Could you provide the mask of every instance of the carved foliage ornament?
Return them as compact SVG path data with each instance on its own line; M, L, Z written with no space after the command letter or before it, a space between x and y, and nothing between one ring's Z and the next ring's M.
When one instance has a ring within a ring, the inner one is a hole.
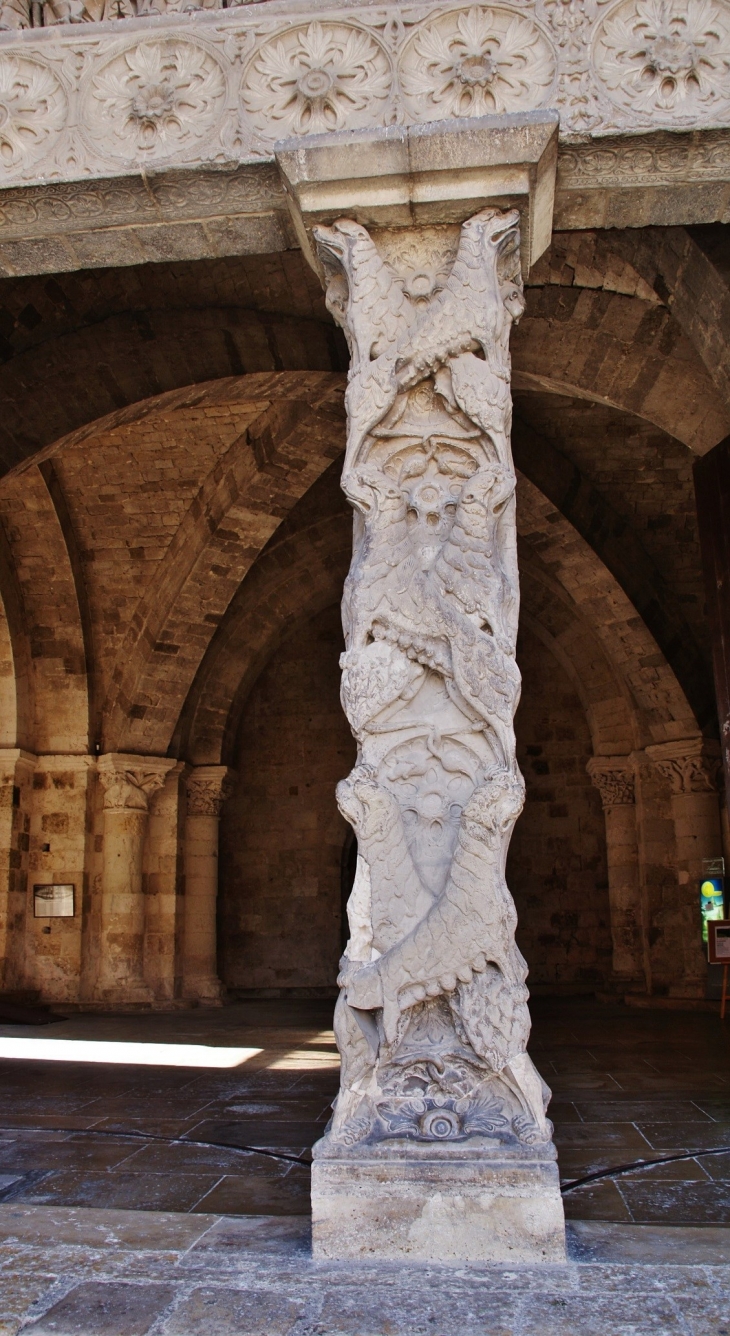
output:
M123 767L108 767L99 769L99 777L104 790L103 810L112 811L134 810L147 813L150 797L165 785L165 773L156 770L148 771L143 768L133 770Z
M595 68L613 100L622 108L647 114L660 113L662 121L686 122L702 115L715 115L730 106L730 7L722 0L624 0L604 18L597 31L594 48Z
M371 34L355 26L336 22L315 22L295 27L264 42L248 66L244 76L242 98L261 136L273 139L286 136L362 127L378 123L391 88L392 76L389 58L380 44Z
M189 816L208 816L219 818L224 804L235 788L235 778L222 772L219 776L197 775L193 772L187 780L187 812Z
M93 105L92 116L102 118L109 138L110 149L116 156L153 158L166 157L202 139L214 128L224 104L226 87L222 68L209 52L194 43L169 39L151 42L142 42L118 54L94 77L89 97Z
M406 46L401 59L401 79L409 114L414 120L427 121L534 109L545 102L555 77L555 57L551 44L538 26L530 19L508 9L475 6L469 9L450 11L418 29Z
M7 54L0 57L0 162L5 169L14 168L18 163L36 161L49 147L51 141L63 127L67 112L66 98L58 79L48 67L24 56Z
M635 781L632 769L610 765L610 761L603 764L600 759L596 758L589 764L588 769L592 782L599 791L604 810L619 806L633 805L635 801Z

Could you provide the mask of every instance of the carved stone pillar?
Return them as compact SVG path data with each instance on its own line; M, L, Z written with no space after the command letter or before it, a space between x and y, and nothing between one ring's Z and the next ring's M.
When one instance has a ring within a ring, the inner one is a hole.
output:
M177 763L172 759L110 753L99 758L98 773L104 792L104 817L100 965L97 990L99 997L114 1005L138 1004L150 1001L154 993L144 979L143 964L145 909L143 890L143 856L150 797L163 787L166 775Z
M706 957L701 941L699 890L703 859L722 857L722 840L718 788L721 770L719 743L698 737L690 740L664 743L647 747L646 754L670 785L672 814L675 834L679 888L684 888L676 916L675 932L683 958L682 979L669 992L684 995L704 995L707 966Z
M509 838L524 801L524 784L516 763L513 721L521 684L515 660L518 607L514 470L511 456L510 329L523 312L518 211L473 207L463 225L371 231L349 217L310 229L326 284L327 305L348 339L352 359L347 392L348 438L342 485L355 511L354 552L343 601L342 701L358 744L357 765L337 789L338 804L359 838L357 875L348 907L350 937L341 965L334 1031L342 1057L341 1084L333 1119L314 1151L312 1198L314 1255L532 1261L564 1258L564 1223L547 1104L550 1094L525 1051L530 1027L525 962L515 944L516 912L503 875ZM452 166L464 141L447 140L433 162ZM363 168L377 178L387 160L377 144ZM308 149L289 164L304 177L313 200ZM357 158L342 148L343 173Z
M223 803L233 790L236 774L224 766L197 766L187 778L187 808L185 836L184 957L184 996L211 1005L219 1004L223 988L217 974L217 951L216 906L218 890L218 860L219 822Z
M605 817L610 916L613 947L613 970L618 979L627 983L641 980L644 974L641 894L635 800L635 785L633 764L627 756L607 757L591 757L587 770L601 797Z

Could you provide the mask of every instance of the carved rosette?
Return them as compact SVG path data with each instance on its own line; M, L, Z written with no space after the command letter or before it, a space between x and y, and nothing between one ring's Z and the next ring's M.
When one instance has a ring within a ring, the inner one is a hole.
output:
M730 62L730 7L725 0L625 0L608 13L597 28L593 50L594 68L613 102L623 109L649 116L659 115L664 122L700 124L727 114L730 104L728 69Z
M722 767L718 746L710 740L694 739L687 742L675 742L646 747L646 754L669 785L673 794L716 793L722 782Z
M107 150L114 156L129 159L158 159L197 149L219 123L226 97L226 81L222 67L206 48L190 41L174 39L140 42L116 55L95 74L86 93L85 110L88 125L102 126L107 139Z
M43 62L18 54L3 53L0 57L0 171L35 162L47 152L63 127L67 117L67 100L61 84L51 68Z
M317 1154L394 1137L432 1143L478 1138L478 1143L541 1146L552 1159L545 1089L525 1050L529 1031L525 963L514 941L516 913L503 876L507 845L524 800L524 785L516 763L513 719L521 685L515 659L518 612L514 469L511 456L510 329L524 309L519 258L519 214L487 208L458 228L372 234L347 218L313 231L327 283L327 305L347 335L352 357L347 397L349 431L342 484L356 512L354 553L343 599L342 701L358 745L358 763L337 789L338 804L358 839L357 874L348 906L350 937L341 965L335 1031L344 1066L335 1117Z
M186 782L187 802L187 816L202 816L220 818L224 803L234 791L237 775L226 767L216 767L211 766L195 768L188 777Z
M628 758L620 757L594 757L588 762L587 771L594 785L599 791L604 811L616 807L633 805L635 801L635 779L633 766Z
M154 757L139 757L110 754L101 757L98 764L98 774L103 790L103 810L110 812L135 811L147 813L151 797L163 787L168 773L177 763L172 759Z
M391 91L392 75L390 59L376 37L362 28L342 22L319 21L286 29L262 44L246 68L242 85L242 99L259 134L271 140L287 136L363 127L379 123Z
M555 53L546 35L531 18L498 6L474 6L469 9L454 9L419 27L407 43L400 60L401 81L410 118L416 121L430 121L453 117L476 116L532 109L544 105L553 86L556 69Z

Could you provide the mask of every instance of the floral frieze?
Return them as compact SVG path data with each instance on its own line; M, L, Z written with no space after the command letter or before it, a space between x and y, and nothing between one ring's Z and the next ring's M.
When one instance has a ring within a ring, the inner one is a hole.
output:
M516 0L512 3L454 5L338 3L334 0L263 0L233 7L179 0L0 0L0 103L0 184L76 180L135 172L149 164L176 168L223 167L270 158L276 139L333 131L554 108L560 112L562 144L677 129L721 130L730 123L730 0Z

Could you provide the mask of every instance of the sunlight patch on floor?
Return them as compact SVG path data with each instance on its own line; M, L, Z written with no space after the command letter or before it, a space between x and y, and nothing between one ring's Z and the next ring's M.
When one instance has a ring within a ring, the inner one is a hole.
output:
M0 1058L47 1061L79 1062L130 1065L218 1068L237 1068L262 1052L262 1048L247 1048L190 1044L102 1041L0 1036Z

